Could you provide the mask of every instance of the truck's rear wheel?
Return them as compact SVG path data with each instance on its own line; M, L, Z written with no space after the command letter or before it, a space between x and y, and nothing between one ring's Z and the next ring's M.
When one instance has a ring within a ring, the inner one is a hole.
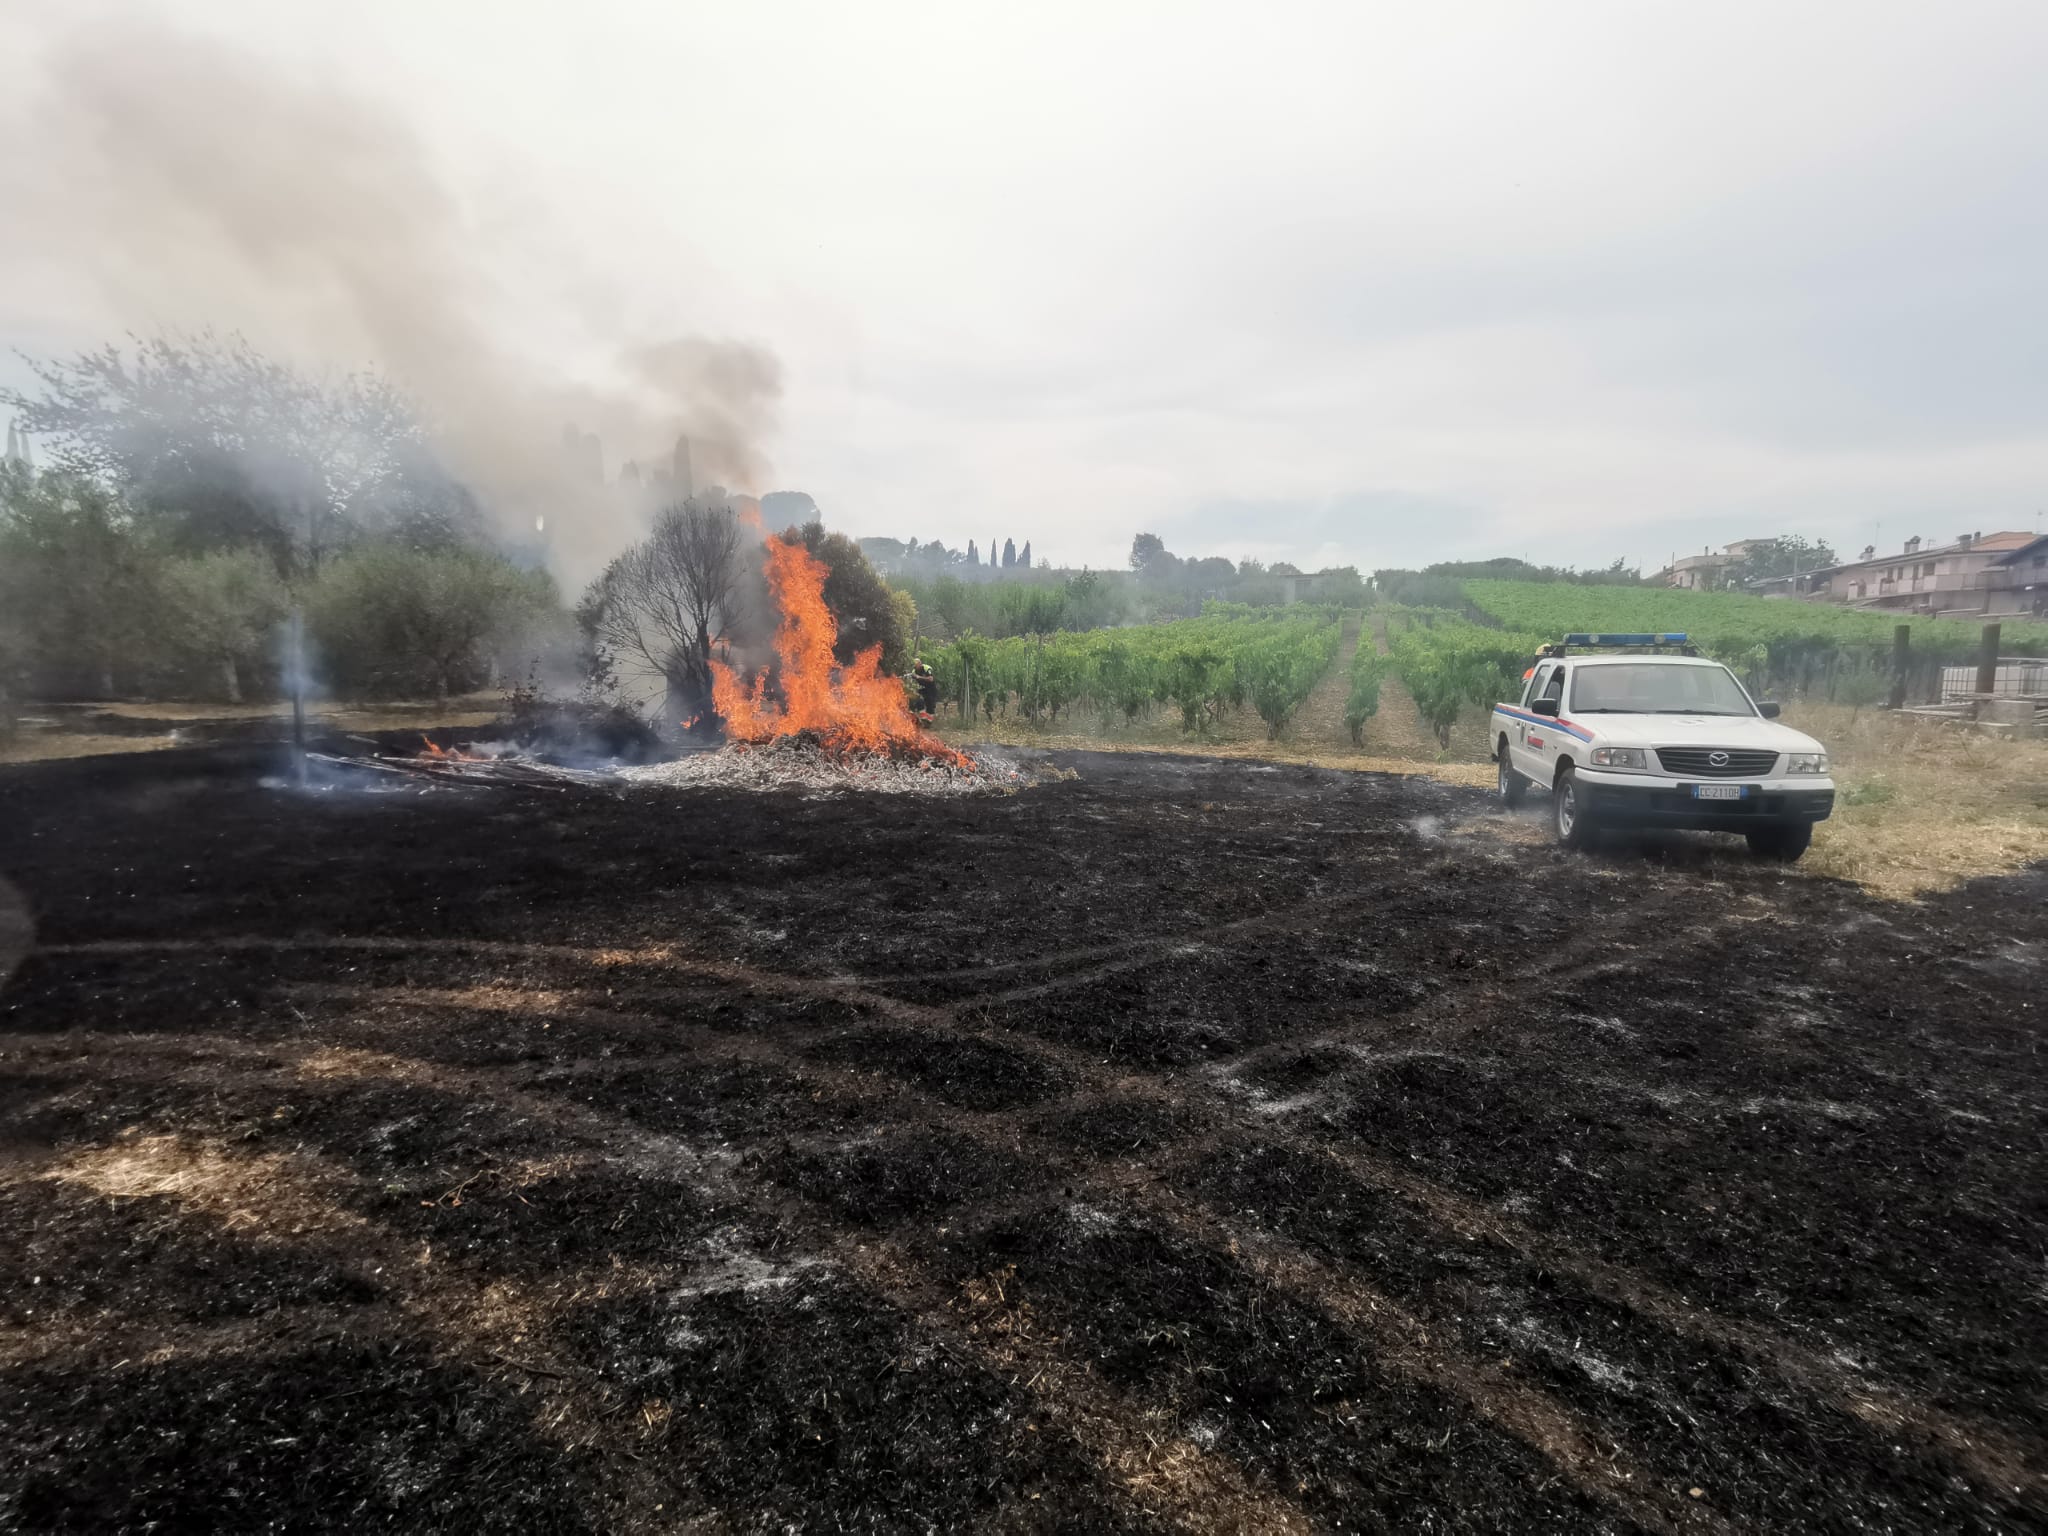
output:
M1559 843L1574 849L1583 849L1592 842L1595 831L1594 820L1578 789L1572 768L1567 764L1560 767L1552 791L1552 806L1554 827Z
M1499 798L1509 807L1519 806L1523 802L1529 785L1528 780L1513 767L1507 740L1503 737L1499 743L1497 757Z
M1745 833L1751 853L1759 858L1788 863L1796 861L1809 847L1812 836L1812 824L1803 822L1778 824Z

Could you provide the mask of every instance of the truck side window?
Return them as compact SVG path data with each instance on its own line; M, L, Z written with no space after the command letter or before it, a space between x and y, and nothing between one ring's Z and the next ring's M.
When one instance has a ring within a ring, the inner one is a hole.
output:
M1552 671L1542 692L1535 696L1562 702L1566 668L1559 666Z
M1551 663L1545 662L1537 666L1527 687L1523 701L1525 705L1541 696L1541 691L1554 670Z

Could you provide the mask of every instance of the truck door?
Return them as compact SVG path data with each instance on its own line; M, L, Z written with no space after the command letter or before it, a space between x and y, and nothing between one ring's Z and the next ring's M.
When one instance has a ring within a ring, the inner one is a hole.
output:
M1532 746L1531 738L1544 739L1542 728L1526 719L1518 719L1510 736L1510 755L1515 767L1525 776L1547 784L1548 777L1537 778L1542 766L1538 748ZM1543 661L1537 664L1526 684L1520 704L1525 715L1532 700L1541 695L1552 677L1561 674L1563 668L1557 662Z
M1558 744L1563 734L1548 717L1539 724L1531 723L1528 728L1526 775L1539 785L1547 786L1552 782L1558 757ZM1562 705L1567 672L1566 664L1560 662L1553 665L1547 675L1531 681L1530 700L1547 699Z

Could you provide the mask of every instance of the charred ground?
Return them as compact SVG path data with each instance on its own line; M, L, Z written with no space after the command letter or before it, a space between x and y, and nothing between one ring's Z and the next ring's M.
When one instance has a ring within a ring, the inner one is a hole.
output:
M0 771L0 866L34 909L39 947L0 992L0 1502L0 1528L883 1529L2037 1529L2048 1497L2042 1014L2048 877L2040 870L1904 907L1692 841L1568 858L1494 817L1483 795L1419 780L1173 758L1078 757L1081 778L1008 797L947 799L483 790L308 795L261 788L259 758L211 751Z

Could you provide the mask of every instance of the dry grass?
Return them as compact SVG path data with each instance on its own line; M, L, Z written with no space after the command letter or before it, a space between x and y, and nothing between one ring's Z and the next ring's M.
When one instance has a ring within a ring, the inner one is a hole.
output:
M1491 785L1495 771L1489 763L1443 762L1385 755L1366 748L1351 748L1347 741L1265 740L1263 723L1257 736L1185 735L1173 726L1087 733L1047 730L1016 720L999 720L991 727L986 725L964 732L942 722L937 733L951 744L966 747L979 743L1047 750L1141 753L1179 753L1357 771L1398 773L1427 776L1458 784Z
M165 749L188 743L173 733L213 724L274 720L282 733L291 719L290 703L234 704L185 701L116 701L58 710L28 709L27 714L61 721L54 727L23 726L10 735L0 735L0 765ZM368 704L323 703L308 710L310 727L337 732L368 732L436 727L480 727L503 714L503 699L496 693L479 693L438 701L402 701ZM161 723L162 734L114 734L93 728L100 719Z
M302 1231L344 1231L363 1226L362 1220L334 1203L316 1187L322 1172L311 1159L288 1154L234 1155L209 1142L174 1134L142 1135L131 1129L110 1145L83 1150L45 1172L42 1176L76 1184L112 1199L168 1197L189 1208L206 1212L235 1230L253 1229L275 1238Z
M170 735L144 737L34 730L22 730L11 736L0 736L0 764L10 764L160 750L177 745Z
M1867 710L1857 714L1842 706L1787 705L1785 722L1816 737L1829 747L1839 796L1835 816L1818 828L1813 848L1800 867L1808 872L1851 879L1882 895L1900 899L1952 887L1976 876L2007 873L2048 856L2048 740L2018 741L1997 738L1918 718Z
M341 728L364 729L399 728L428 719L437 724L456 724L455 716L479 714L488 720L503 711L503 697L493 691L451 697L445 701L423 700L357 704L326 702L309 707L308 716ZM128 719L163 721L172 725L202 721L290 720L291 707L288 701L233 705L201 701L117 701L89 706L91 711Z

